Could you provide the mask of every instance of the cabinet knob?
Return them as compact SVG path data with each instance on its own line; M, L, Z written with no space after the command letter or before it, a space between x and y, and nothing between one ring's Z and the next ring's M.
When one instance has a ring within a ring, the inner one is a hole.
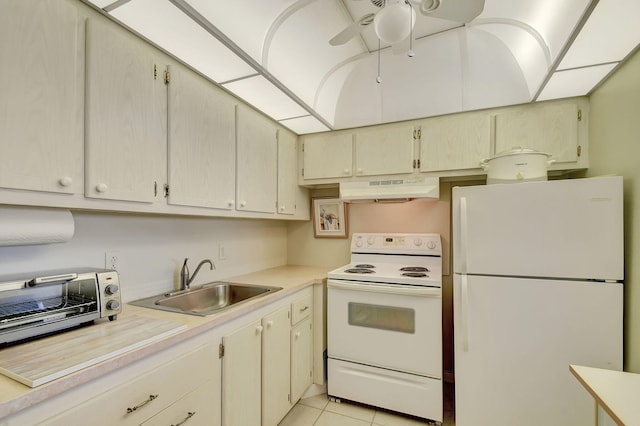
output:
M228 201L228 205L229 207L233 207L235 203L235 200L232 199Z
M285 210L285 206L283 205L279 207L280 211L284 211Z
M108 190L108 186L106 184L102 183L101 183L97 185L96 186L96 191L100 193L104 193Z
M246 204L246 200L245 202L244 200L240 202L240 207L245 207L247 203Z
M350 174L350 169L346 168L343 170L344 174Z
M298 330L294 335L297 340L300 336L301 334Z
M273 320L269 320L266 322L267 328L271 328L273 325Z
M358 174L362 174L363 173L363 169L361 168L357 168L357 172Z
M258 325L256 328L256 334L261 334L263 330L263 329L262 325Z
M74 180L70 177L66 176L62 177L61 177L58 182L60 186L64 187L68 187L72 185L73 181Z

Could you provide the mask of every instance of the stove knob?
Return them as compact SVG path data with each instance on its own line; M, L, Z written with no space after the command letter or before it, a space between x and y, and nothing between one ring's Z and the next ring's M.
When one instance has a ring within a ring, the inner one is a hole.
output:
M108 295L112 295L117 293L119 289L117 285L115 284L110 284L105 287L105 293Z
M116 300L111 300L107 302L106 307L107 310L118 310L120 307L120 303Z
M414 245L419 247L420 246L422 245L422 240L420 238L416 238L415 240L414 238Z
M428 241L427 245L428 249L435 249L436 247L436 243L433 241Z
M373 245L375 242L375 237L368 237L367 241L368 245Z
M362 247L363 243L361 239L358 239L355 244L356 244L357 247Z

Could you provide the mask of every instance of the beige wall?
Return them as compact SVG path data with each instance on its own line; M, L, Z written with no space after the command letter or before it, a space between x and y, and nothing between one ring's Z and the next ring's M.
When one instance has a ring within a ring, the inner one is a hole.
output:
M593 176L609 174L622 175L624 179L625 209L625 311L624 315L625 329L624 335L625 345L625 370L640 373L640 264L637 256L640 255L640 207L635 202L640 199L640 50L599 88L591 95L590 134L590 167L585 176Z

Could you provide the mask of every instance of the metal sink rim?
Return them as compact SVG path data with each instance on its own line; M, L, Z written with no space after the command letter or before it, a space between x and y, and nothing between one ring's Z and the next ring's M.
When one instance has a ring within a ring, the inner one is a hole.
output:
M158 310L198 316L211 316L253 300L272 294L282 289L282 287L253 284L238 283L222 281L207 283L201 286L186 290L163 293L129 302L129 304L142 307ZM183 309L165 305L158 303L166 300L191 295L221 285L236 287L265 289L265 291L260 293L220 308L214 308L207 310L200 310L196 311Z

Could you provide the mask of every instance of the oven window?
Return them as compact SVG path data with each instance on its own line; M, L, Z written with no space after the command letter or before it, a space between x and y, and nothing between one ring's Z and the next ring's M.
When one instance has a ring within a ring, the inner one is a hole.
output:
M413 334L415 331L415 310L401 307L377 305L351 302L348 305L348 321L349 325L365 327Z

